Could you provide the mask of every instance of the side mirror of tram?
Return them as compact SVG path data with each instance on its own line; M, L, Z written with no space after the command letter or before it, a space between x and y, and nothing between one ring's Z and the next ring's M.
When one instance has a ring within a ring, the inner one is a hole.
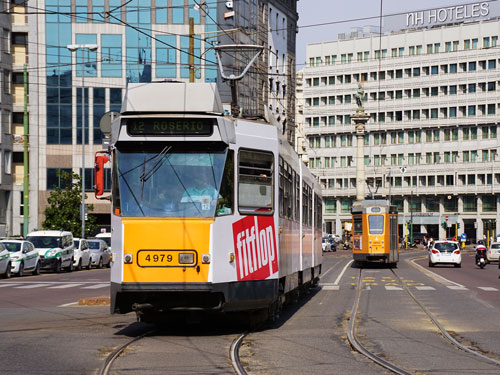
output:
M95 181L94 189L95 197L98 199L107 199L107 197L99 198L103 195L104 191L104 185L105 181L104 180L105 176L104 171L105 171L104 166L110 159L109 155L103 151L99 151L95 153L94 176L94 183Z

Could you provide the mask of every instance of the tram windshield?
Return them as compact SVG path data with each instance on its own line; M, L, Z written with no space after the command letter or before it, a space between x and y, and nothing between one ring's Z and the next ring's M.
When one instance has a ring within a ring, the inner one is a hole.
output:
M382 215L369 215L368 219L369 223L369 230L370 234L383 234L384 230L384 216Z
M116 153L116 169L114 174L118 176L119 190L119 204L122 216L129 217L213 217L232 213L233 188L232 169L232 159L228 157L228 150L209 150L203 151L199 145L191 147L172 146L147 144L149 150L143 150L145 143L119 148ZM224 179L224 185L231 185L223 187L223 175L231 176Z

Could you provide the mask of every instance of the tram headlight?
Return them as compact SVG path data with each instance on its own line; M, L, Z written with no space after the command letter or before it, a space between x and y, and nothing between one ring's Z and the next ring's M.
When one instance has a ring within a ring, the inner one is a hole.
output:
M132 254L128 253L126 254L124 254L124 263L127 264L131 264L133 262L133 258Z
M202 263L205 264L210 264L211 260L210 254L202 254Z
M179 253L179 264L193 264L194 262L194 254L192 253Z

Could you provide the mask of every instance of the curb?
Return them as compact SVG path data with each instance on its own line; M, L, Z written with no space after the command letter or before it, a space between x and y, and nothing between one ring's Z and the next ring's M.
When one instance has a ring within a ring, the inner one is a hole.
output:
M110 305L110 297L97 297L93 298L82 298L78 300L78 305Z

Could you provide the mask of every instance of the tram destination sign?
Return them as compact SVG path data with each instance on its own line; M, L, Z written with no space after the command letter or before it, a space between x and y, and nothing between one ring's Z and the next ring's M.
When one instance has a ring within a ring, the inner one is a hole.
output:
M209 136L213 133L214 119L210 118L151 118L132 118L126 120L126 125L127 133L132 136Z

